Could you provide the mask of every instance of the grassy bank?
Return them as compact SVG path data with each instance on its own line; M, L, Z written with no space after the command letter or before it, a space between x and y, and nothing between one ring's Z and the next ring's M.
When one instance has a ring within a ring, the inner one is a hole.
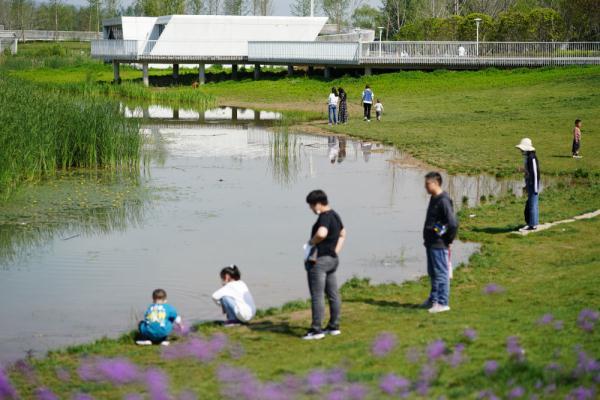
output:
M136 124L120 115L119 104L115 102L83 95L72 97L59 92L7 76L0 72L0 150L0 196L8 196L22 181L34 181L55 174L57 170L67 170L75 168L138 168L141 141Z
M428 281L373 286L358 278L343 287L343 335L308 344L299 340L310 319L305 301L293 302L278 311L270 309L248 327L227 331L211 325L200 325L199 331L181 336L170 349L135 347L129 335L55 352L40 360L28 360L8 369L10 378L23 399L46 394L46 388L66 399L81 393L99 399L119 399L131 393L142 393L152 399L168 398L167 391L177 398L292 399L345 399L430 398L474 399L511 398L598 398L600 342L598 320L600 276L600 220L578 221L524 237L509 233L522 223L523 200L512 196L461 212L461 239L482 242L481 251L456 273L452 286L452 312L433 316L415 307L428 295ZM533 70L462 72L402 72L363 78L344 78L331 82L302 78L212 83L200 90L224 103L293 111L295 120L323 115L326 96L330 86L344 86L352 97L351 122L347 126L331 127L316 120L317 128L385 141L409 152L420 159L453 172L515 174L522 161L514 146L522 136L530 136L538 148L543 174L566 175L541 194L541 222L564 218L600 208L600 161L594 156L600 149L598 138L600 67ZM360 122L359 94L367 82L387 107L383 122ZM584 119L583 160L570 159L571 123L576 118ZM156 88L149 91L175 91L179 88Z

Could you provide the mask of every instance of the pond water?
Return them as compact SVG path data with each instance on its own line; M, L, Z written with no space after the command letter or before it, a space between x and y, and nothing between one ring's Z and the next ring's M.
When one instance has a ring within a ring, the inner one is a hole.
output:
M22 213L0 216L0 239L11 252L0 261L0 290L5 300L1 313L0 362L23 356L29 350L38 356L48 349L87 341L107 335L113 337L134 328L150 299L151 291L159 286L167 290L170 301L189 322L222 317L209 298L220 285L218 274L221 267L236 262L261 309L291 300L309 297L302 261L302 249L315 218L303 200L311 189L324 188L348 229L348 238L339 269L341 281L354 276L371 278L375 282L400 282L425 274L421 229L428 200L423 188L425 170L410 163L410 159L394 149L341 137L312 136L298 132L271 131L262 125L279 118L279 114L227 108L202 113L158 107L124 110L131 117L144 117L142 132L148 139L147 158L140 177L129 182L107 183L88 177L40 186L37 190L54 193L83 202L100 202L89 211L68 207L43 213L57 213L61 221L52 220L42 229L33 227L27 235L20 234ZM521 181L499 181L492 177L445 176L445 185L459 208L464 201L474 204L482 197L520 190ZM453 247L454 265L466 262L478 245L458 242ZM93 180L91 195L77 190L79 180ZM126 193L147 190L150 195L128 202ZM97 200L112 193L111 185L116 186L118 202Z

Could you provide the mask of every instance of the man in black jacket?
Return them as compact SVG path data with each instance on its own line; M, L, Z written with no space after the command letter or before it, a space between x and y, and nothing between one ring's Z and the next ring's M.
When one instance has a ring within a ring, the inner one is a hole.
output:
M430 172L425 177L425 188L431 196L426 216L423 232L423 237L427 255L427 268L431 283L431 291L428 299L423 303L422 307L428 308L430 313L438 313L450 310L449 301L450 284L449 279L449 247L456 236L458 225L453 208L453 203L448 194L442 190L442 176L437 172Z
M522 231L536 230L539 221L539 215L538 200L540 177L539 163L531 139L524 137L516 147L521 150L524 158L524 164L525 184L528 196L524 212L526 226L520 230Z

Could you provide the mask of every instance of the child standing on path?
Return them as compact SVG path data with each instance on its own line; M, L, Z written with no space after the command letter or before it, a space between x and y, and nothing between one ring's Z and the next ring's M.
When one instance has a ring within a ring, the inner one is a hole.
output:
M225 327L237 326L242 323L247 323L256 315L256 307L252 296L247 286L241 279L241 273L236 265L232 265L221 270L220 275L223 286L212 295L212 297L216 304L222 307L223 312L226 316Z
M173 330L173 323L182 326L181 319L174 307L167 303L167 295L164 289L157 289L152 292L153 303L150 305L145 313L144 318L139 324L139 331L141 338L135 342L139 345L145 345L160 344L165 346L169 345L167 338Z
M375 108L377 121L381 121L381 117L384 110L384 108L381 102L380 103L380 99L377 99L377 101L375 105Z
M371 89L369 85L366 85L365 89L362 94L362 100L364 111L364 120L370 122L371 118L371 109L374 97L373 91Z
M579 154L581 138L581 120L576 118L575 122L575 126L573 129L573 133L572 154L573 158L582 158Z

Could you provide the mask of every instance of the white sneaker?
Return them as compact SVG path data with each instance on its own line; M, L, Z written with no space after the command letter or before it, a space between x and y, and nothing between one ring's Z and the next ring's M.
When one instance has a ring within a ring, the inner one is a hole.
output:
M324 332L325 335L334 336L342 335L341 334L341 330L339 329L325 329Z
M438 313L445 312L450 310L450 307L446 305L437 304L436 302L428 311L428 312L433 314Z
M169 346L170 344L170 342L166 340L164 341L163 341L159 344L162 346Z
M325 333L322 332L324 331L318 331L310 330L301 338L304 340L320 340L324 338L325 338Z
M150 346L152 345L152 341L148 340L140 340L136 341L136 344L140 346Z

